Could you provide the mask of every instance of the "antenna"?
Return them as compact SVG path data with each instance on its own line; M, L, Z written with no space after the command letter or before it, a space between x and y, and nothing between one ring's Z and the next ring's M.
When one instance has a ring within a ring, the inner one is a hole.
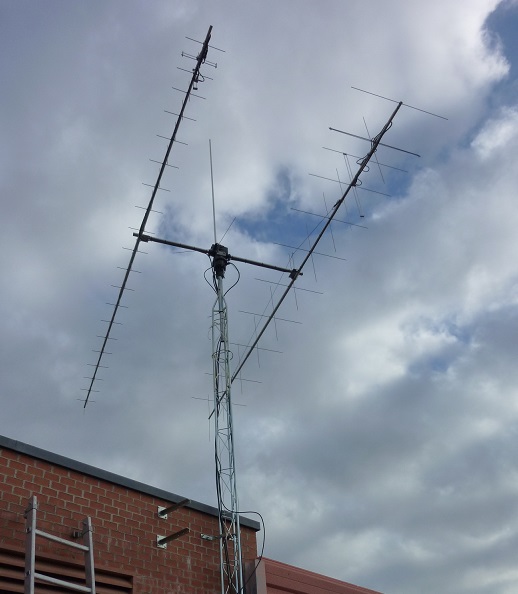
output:
M217 243L216 224L215 201L214 194L213 166L212 157L212 150L211 141L209 138L209 144L210 166L211 182L212 204L213 216L214 238L214 244Z
M355 188L359 184L361 175L367 167L369 162L375 153L378 147L382 145L381 140L385 134L390 128L395 117L403 103L399 102L397 106L379 133L372 139L368 139L371 143L371 149L360 161L358 170L347 186L341 197L334 205L329 215L325 218L325 222L320 232L311 246L308 250L299 267L290 273L290 281L263 326L249 346L241 361L232 376L232 382L236 380L240 372L271 322L288 294L294 285L296 280L303 270L307 262L315 251L322 238L334 219L339 209L344 202L350 191Z
M151 213L157 192L160 188L160 184L165 168L169 165L168 160L173 145L176 141L176 137L192 90L200 81L200 69L202 65L206 60L212 30L212 26L210 26L201 50L196 59L196 64L177 119L164 156L150 199L140 226L127 268L124 275L122 283L119 288L119 292L117 298L111 317L108 321L108 327L103 339L102 344L94 369L84 402L84 408L86 408L95 383L98 379L97 374L101 367L101 363L106 352L106 348L113 326L118 323L115 319L119 310L124 293L127 289L127 284L141 241L141 236L145 232L147 222Z
M121 301L136 254L141 243L153 242L207 255L211 261L212 287L216 295L211 316L213 380L213 411L215 430L215 465L218 508L219 535L210 539L218 539L220 547L220 573L222 594L243 594L245 587L243 575L238 494L236 477L231 388L246 363L272 321L276 321L276 314L308 262L317 253L316 248L333 221L340 221L335 217L351 191L361 186L360 175L369 170L368 165L380 146L419 156L415 153L380 142L392 125L394 118L404 104L400 101L378 134L372 138L366 138L331 128L332 130L367 141L372 145L366 155L357 160L358 168L354 176L348 166L351 181L347 184L338 179L341 188L345 185L345 190L332 207L315 227L312 233L322 225L316 237L307 249L302 250L302 245L312 237L309 232L297 250L306 252L298 268L287 268L230 254L228 248L217 241L212 153L212 145L209 139L209 146L214 242L209 249L156 237L146 233L146 226L161 179L168 162L169 155L185 110L192 89L196 90L198 83L205 79L200 72L202 64L216 65L206 61L212 27L210 27L198 57L182 54L196 61L196 65L161 166L160 171L140 228L133 235L136 239L130 260L119 293L102 345L84 404L85 408L92 391L101 364L111 332ZM260 316L266 319L252 341L245 347L245 352L233 372L231 366L232 356L228 325L228 311L225 295L236 283L225 291L224 280L228 265L235 267L234 261L280 272L289 276L286 284L276 283L285 289L274 306L272 292L269 302L272 306L271 314ZM343 153L347 165L347 153Z

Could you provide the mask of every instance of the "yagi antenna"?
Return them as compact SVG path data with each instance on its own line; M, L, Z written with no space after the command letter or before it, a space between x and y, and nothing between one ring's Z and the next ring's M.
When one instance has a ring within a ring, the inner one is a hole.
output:
M371 139L365 139L371 141L371 147L369 151L361 160L359 164L358 170L345 189L340 199L334 204L330 213L325 219L324 225L304 257L301 264L290 275L290 281L281 295L277 303L259 331L258 331L254 340L249 344L248 349L236 369L232 374L231 383L237 379L241 371L275 316L290 291L293 287L298 276L302 274L304 267L315 251L323 236L331 224L340 208L351 190L355 189L360 183L360 177L367 167L371 159L377 150L379 146L387 146L380 142L388 130L389 130L396 115L403 104L401 100L379 133Z
M372 138L366 138L352 134L330 127L328 129L370 142L371 148L363 158L357 158L359 167L356 173L347 186L341 197L334 205L329 215L321 219L326 222L300 265L290 276L290 281L286 286L276 305L258 333L255 331L255 337L249 344L246 352L232 376L232 383L238 378L241 371L275 316L290 291L293 287L296 279L300 275L307 262L311 257L323 236L335 218L337 213L351 190L356 194L356 190L361 184L360 175L368 169L368 164L377 151L378 147L382 146L419 157L421 156L416 153L382 143L381 140L390 128L396 115L402 106L408 107L439 118L447 120L447 118L419 108L366 91L352 87L354 89L397 103L397 106L379 133ZM349 169L348 153L340 151L334 152L341 152Z
M193 88L197 85L200 80L200 72L201 66L205 63L208 51L210 38L211 38L212 26L210 26L201 50L196 59L196 65L193 69L191 79L183 101L181 109L175 124L173 132L171 136L148 204L138 232L137 236L122 283L119 288L118 296L105 334L103 340L94 369L84 402L84 408L86 408L95 383L97 379L97 373L101 367L101 363L106 352L106 348L113 326L116 324L115 319L119 310L124 293L127 289L127 283L132 270L135 258L142 240L142 235L145 231L147 222L152 211L156 195L160 187L160 183L165 169L168 164L169 156L173 145L176 141L177 133L183 118L186 107Z

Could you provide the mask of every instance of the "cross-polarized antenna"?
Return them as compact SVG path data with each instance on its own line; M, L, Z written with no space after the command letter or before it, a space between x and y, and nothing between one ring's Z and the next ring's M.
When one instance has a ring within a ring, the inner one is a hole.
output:
M340 199L335 202L329 215L325 217L325 221L320 231L311 246L307 251L299 267L290 274L290 279L274 308L253 340L250 344L246 352L232 375L231 382L234 382L238 378L239 374L275 316L288 294L293 287L299 275L301 275L306 264L312 256L325 233L328 229L335 218L337 213L349 194L360 182L360 177L367 167L371 159L381 144L381 140L390 128L395 117L404 102L400 101L395 109L381 130L374 138L370 139L371 147L369 151L364 157L359 160L359 167L352 179L347 185Z
M416 107L411 105L354 87L351 88L386 100L398 104L393 112L378 134L372 138L367 138L330 127L330 130L370 142L371 148L364 157L354 157L359 167L353 177L347 157L354 155L332 149L326 149L336 152L341 152L351 174L351 178L339 200L335 202L330 212L321 217L323 225L312 245L306 252L301 264L290 276L290 281L284 285L285 289L261 328L254 330L254 336L248 344L244 355L232 375L231 384L235 381L269 326L275 318L276 314L290 291L294 286L296 280L303 270L307 262L312 256L325 233L336 218L338 211L351 191L355 193L361 186L360 176L368 169L368 165L380 146L381 146L418 157L421 155L411 151L380 142L393 124L393 120L402 106L410 108L447 121L446 117ZM336 180L330 179L337 182L342 186L340 179ZM398 168L390 167L395 170L405 171ZM301 249L302 245L296 249ZM371 191L366 188L360 188ZM348 221L340 221L346 223ZM384 193L373 191L377 193Z

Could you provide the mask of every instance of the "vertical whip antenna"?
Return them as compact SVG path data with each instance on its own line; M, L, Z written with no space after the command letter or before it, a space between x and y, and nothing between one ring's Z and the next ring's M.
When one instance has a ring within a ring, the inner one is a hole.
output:
M210 167L211 181L212 203L213 216L214 238L214 244L218 243L217 242L216 223L215 201L214 190L213 168L212 153L211 145L211 141L209 138L209 145Z

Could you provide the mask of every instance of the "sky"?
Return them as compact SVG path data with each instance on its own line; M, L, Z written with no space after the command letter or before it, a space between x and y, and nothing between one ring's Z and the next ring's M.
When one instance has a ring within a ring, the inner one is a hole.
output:
M92 401L84 411L82 401L112 306L134 243L131 227L138 227L153 184L167 145L182 98L194 61L181 53L196 55L210 25L214 26L204 80L188 108L171 155L169 167L147 228L162 238L208 249L214 240L209 149L212 145L216 234L233 255L290 267L301 262L327 210L337 201L357 162L370 143L329 129L372 137L382 128L397 104L354 88L405 103L383 141L420 157L381 146L355 195L351 193L299 279L233 387L237 480L241 510L264 516L265 556L389 594L513 594L517 591L518 507L518 207L516 202L518 134L518 2L490 0L380 1L125 1L3 0L0 4L0 175L3 231L1 235L0 368L2 403L0 434L211 505L216 503L213 450L210 318L214 295L204 276L210 265L207 256L150 244L137 257L105 363ZM240 264L225 275L234 368L275 300L287 276Z

